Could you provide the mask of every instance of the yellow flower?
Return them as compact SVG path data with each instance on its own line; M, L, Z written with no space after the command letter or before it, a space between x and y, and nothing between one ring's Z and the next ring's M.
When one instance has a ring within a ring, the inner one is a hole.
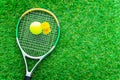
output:
M49 34L51 32L50 25L48 22L43 22L41 25L41 26L43 30L43 34Z
M43 22L41 25L43 29L44 30L50 28L50 24L47 22Z
M47 34L46 35L50 33L51 31L51 29L45 29L43 32L43 34Z

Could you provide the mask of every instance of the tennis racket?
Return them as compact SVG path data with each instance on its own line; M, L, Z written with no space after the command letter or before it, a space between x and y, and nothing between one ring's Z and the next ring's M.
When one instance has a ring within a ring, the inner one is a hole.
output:
M58 20L55 15L51 12L45 9L39 8L34 8L29 10L25 12L24 12L18 21L18 23L16 29L16 37L17 43L22 53L25 64L26 70L26 74L24 80L31 80L31 76L34 70L41 61L48 55L53 51L59 39L60 33L60 26ZM35 35L30 32L29 28L31 23L35 21L42 22L46 21L50 23L51 31L48 35L38 34L40 35ZM26 59L28 58L35 60L38 60L34 66L30 71L28 71L28 67Z

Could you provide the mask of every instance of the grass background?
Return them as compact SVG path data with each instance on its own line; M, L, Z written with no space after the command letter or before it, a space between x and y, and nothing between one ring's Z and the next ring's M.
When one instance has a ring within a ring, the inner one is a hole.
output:
M60 39L56 48L52 53L51 55L50 55L40 63L36 70L33 74L33 80L120 80L120 1L118 0L58 0L60 1L54 0L1 0L0 3L0 80L23 80L25 73L25 68L22 56L15 39L15 32L16 26L18 19L22 14L24 12L29 9L37 7L44 8L49 10L56 14L60 22L61 28L61 34ZM32 65L34 62L29 63Z

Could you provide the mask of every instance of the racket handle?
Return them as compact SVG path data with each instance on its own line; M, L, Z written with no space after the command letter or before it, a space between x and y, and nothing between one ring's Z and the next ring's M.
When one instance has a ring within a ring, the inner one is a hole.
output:
M24 80L31 80L31 77L27 76L25 76Z

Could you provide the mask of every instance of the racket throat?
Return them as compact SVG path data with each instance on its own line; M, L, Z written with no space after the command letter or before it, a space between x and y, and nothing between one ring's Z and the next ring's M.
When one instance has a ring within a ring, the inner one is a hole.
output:
M28 57L24 55L23 56L25 62L26 70L26 76L31 77L33 72L36 68L43 58L44 57L42 57L36 61L35 61L33 66L27 63L31 62L30 61ZM31 66L31 69L28 67ZM32 60L34 60L33 58Z
M31 72L26 71L26 76L31 77Z

